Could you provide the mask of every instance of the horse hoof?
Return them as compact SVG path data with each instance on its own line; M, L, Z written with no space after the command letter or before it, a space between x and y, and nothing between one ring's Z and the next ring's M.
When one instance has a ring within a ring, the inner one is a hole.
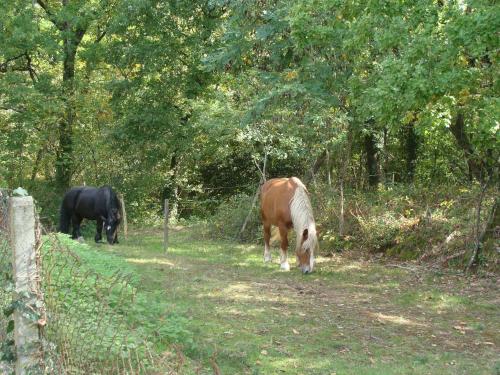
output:
M77 241L80 243L84 243L84 238L81 236L77 238Z
M281 270L285 271L289 271L290 269L289 263L287 261L286 263L282 263L280 267Z
M266 263L271 262L272 258L271 259L271 255L267 256L265 254L264 258L264 262Z

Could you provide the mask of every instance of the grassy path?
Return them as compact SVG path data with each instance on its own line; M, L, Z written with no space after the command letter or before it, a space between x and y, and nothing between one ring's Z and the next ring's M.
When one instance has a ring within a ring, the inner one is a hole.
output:
M260 247L223 242L193 240L190 231L185 229L172 232L168 256L162 256L161 233L133 233L128 240L117 246L90 245L125 259L136 271L141 281L139 289L148 299L150 306L149 324L161 325L171 315L184 317L183 323L192 334L194 346L186 351L200 374L213 373L210 358L215 359L223 374L500 374L499 293L495 280L466 278L447 274L335 258L320 258L313 275L303 276L295 267L288 273L278 271L277 251L273 252L274 264L263 264Z

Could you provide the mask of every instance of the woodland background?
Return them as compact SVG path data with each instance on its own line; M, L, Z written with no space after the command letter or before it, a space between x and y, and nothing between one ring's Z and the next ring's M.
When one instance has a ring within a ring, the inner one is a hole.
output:
M237 237L261 178L257 168L267 159L267 177L298 176L309 186L319 226L323 254L353 249L365 252L380 252L406 259L433 259L443 264L463 265L478 248L479 239L486 245L477 260L490 267L498 268L497 212L500 102L498 95L500 8L497 2L484 0L363 1L313 0L283 1L83 0L9 0L0 3L0 187L24 187L37 198L44 222L55 224L62 193L72 185L111 185L125 198L129 219L140 225L153 225L161 220L163 199L170 199L173 220L200 224L200 230L217 237ZM255 241L261 237L256 209L241 239ZM493 230L482 238L485 228Z

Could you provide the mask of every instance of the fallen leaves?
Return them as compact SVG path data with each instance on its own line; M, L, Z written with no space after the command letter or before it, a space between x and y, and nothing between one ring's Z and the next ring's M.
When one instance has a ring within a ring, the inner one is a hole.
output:
M484 345L491 346L495 346L495 343L487 341L481 343Z
M458 325L454 325L453 328L454 329L459 332L463 335L464 335L468 332L473 331L473 329L465 324L468 324L465 322L459 322L459 324Z

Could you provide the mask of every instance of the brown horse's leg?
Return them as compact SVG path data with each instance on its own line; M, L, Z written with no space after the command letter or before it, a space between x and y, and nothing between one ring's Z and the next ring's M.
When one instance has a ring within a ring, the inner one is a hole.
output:
M288 239L288 230L286 226L279 225L279 231L281 240L280 257L280 261L281 265L280 267L282 270L289 271L290 267L287 259Z
M265 244L264 255L264 262L270 262L271 260L270 243L269 245L271 234L271 226L269 225L264 225L264 240Z

